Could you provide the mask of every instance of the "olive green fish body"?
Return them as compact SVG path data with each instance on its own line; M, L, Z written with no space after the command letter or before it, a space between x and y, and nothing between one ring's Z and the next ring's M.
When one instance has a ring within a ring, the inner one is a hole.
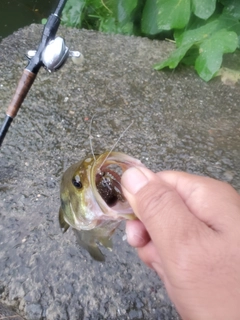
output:
M138 165L139 166L144 166L140 161L120 152L108 152L92 157L88 157L82 161L75 164L68 168L63 175L60 189L61 205L59 212L59 220L61 228L65 232L70 225L73 229L79 244L88 251L93 258L99 261L103 261L104 257L98 246L99 243L108 248L112 247L110 238L121 221L125 219L137 219L122 192L121 187L121 175L127 168Z

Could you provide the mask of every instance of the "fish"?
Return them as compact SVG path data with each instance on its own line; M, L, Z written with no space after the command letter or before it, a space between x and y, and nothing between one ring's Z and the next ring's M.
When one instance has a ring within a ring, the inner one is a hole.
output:
M105 257L99 247L101 245L111 250L112 248L112 241L111 237L116 229L123 220L133 220L137 219L132 209L124 195L121 186L121 176L124 171L133 166L144 166L141 161L121 152L110 151L97 155L92 155L74 164L67 169L63 175L60 187L60 195L61 203L59 211L59 220L60 226L63 232L67 231L70 226L73 229L79 245L88 251L92 258L98 261L105 261Z

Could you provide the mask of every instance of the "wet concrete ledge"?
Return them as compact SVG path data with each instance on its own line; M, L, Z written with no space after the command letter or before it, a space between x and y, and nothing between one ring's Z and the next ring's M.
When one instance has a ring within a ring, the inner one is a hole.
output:
M89 138L89 121L94 114L92 133L94 150L101 152L110 148L125 128L134 120L133 125L115 148L138 158L154 171L168 169L181 170L213 177L229 182L240 191L240 122L239 109L240 95L239 84L227 86L217 79L205 84L192 70L181 67L174 71L157 72L152 69L152 65L167 56L173 47L171 43L152 41L142 38L107 35L89 31L60 28L59 35L63 36L71 49L80 50L85 56L85 64L78 66L69 61L61 70L54 74L41 70L4 142L0 155L0 302L14 308L22 318L30 320L119 319L180 319L166 294L164 287L156 275L139 261L135 252L122 238L124 228L119 229L114 238L114 249L112 253L106 252L107 258L104 264L94 262L86 252L78 248L71 230L62 236L58 226L59 182L65 168L90 153ZM41 34L42 26L32 25L3 40L0 45L0 116L2 120L21 73L25 66L24 53L30 49L35 49Z

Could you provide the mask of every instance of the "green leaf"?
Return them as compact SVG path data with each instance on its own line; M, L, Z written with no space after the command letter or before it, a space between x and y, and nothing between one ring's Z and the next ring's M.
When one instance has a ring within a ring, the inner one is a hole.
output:
M110 17L106 19L102 19L100 25L99 29L101 32L110 33L117 33L117 29L116 22L115 18L111 17Z
M212 19L204 25L196 29L184 31L176 31L175 34L176 43L178 47L166 60L154 66L155 69L161 69L165 67L174 68L181 62L190 65L195 65L196 70L203 79L207 81L213 77L220 67L222 62L222 55L227 52L233 52L237 48L238 42L238 38L236 32L228 31L234 28L240 23L234 18L228 16L230 15L223 14L212 21ZM227 27L224 30L223 26Z
M214 21L208 23L203 26L196 29L190 30L184 31L186 32L178 33L178 34L175 38L177 46L180 46L185 45L190 43L192 44L200 42L209 37L217 28L219 23L218 20L214 20Z
M234 30L234 29L239 23L238 19L237 19L232 15L228 13L225 12L221 14L219 18L219 29L224 28L228 29L229 30Z
M100 23L99 30L103 32L110 33L116 33L130 35L134 34L134 25L133 21L134 17L134 12L138 4L138 0L128 1L130 0L125 0L109 1L105 0L100 2L102 6L104 2L104 7L108 9L108 15L103 14L99 17ZM96 1L98 0L93 0Z
M190 18L190 0L157 0L157 6L158 10L157 15L157 20L158 28L163 30L180 29L184 28L187 24Z
M223 10L224 13L227 13L231 15L237 19L240 19L240 1L238 0L225 0L221 1L224 5L225 6Z
M178 48L170 55L168 59L154 66L155 69L159 70L163 68L168 66L170 68L175 68L185 56L187 53L187 51L195 45L198 45L203 41L210 37L212 33L216 30L219 23L218 20L214 20L216 21L209 22L208 24L201 27L193 30L189 30L181 33L181 31L174 33L178 35L175 37ZM196 58L196 53L194 56L194 62ZM185 60L185 64L187 64L186 58Z
M139 35L143 33L147 36L164 37L166 32L174 33L177 49L164 61L156 65L154 69L161 69L165 67L174 68L181 62L190 65L195 65L196 70L203 79L208 80L215 75L222 62L222 57L225 52L233 52L240 43L240 0L68 0L65 6L62 17L62 21L65 25L75 27L83 27L112 33L133 34Z
M201 26L197 28L185 31L176 31L174 34L175 39L177 46L180 46L189 43L196 43L194 44L200 43L208 38L215 32L222 29L226 29L230 31L234 31L238 33L240 26L240 25L239 21L235 18L228 14L224 14L220 15L215 15L213 20L212 18L207 20L204 25Z
M196 60L199 55L199 50L197 46L192 46L194 47L191 47L181 61L181 63L182 63L189 66L194 66Z
M172 69L176 68L179 63L185 55L190 48L191 48L192 44L187 44L180 47L170 54L169 58L162 62L154 65L154 69L159 70L164 69L162 68L168 67L171 69Z
M144 34L146 34L153 35L158 33L161 31L158 27L157 20L158 15L157 14L158 10L157 3L158 0L146 0L145 6L144 6L142 14L141 25L141 29Z
M123 22L127 20L129 21L134 10L137 6L138 4L138 0L118 0L117 3L117 17L119 22Z
M240 47L240 21L233 15L232 15L229 13L224 12L220 17L219 20L219 24L220 22L221 27L226 29L229 31L234 31L238 36L239 41L238 43L238 47Z
M210 17L214 12L216 7L216 0L192 0L192 9L195 15L200 18L202 19L206 19Z
M41 20L41 24L45 25L47 23L47 19L45 18L44 18Z
M62 23L67 26L74 27L81 27L82 19L82 12L86 2L85 0L68 0L64 8L62 15Z
M227 31L226 29L222 29L215 33L201 44L199 50L199 56L196 60L195 64L195 68L198 73L200 77L206 81L209 81L216 73L219 69L222 63L222 57L224 53L228 53L236 50L238 43L238 38L236 33L231 31Z
M111 17L109 17L109 18L101 20L100 28L99 29L100 31L112 34L122 34L129 35L133 34L133 24L132 22L128 22L123 25L117 21L116 20L115 18Z

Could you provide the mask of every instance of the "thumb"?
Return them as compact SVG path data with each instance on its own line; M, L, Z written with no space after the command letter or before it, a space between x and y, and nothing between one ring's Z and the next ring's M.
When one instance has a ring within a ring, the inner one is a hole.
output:
M160 176L147 169L142 167L134 167L127 170L122 177L122 183L123 191L133 210L137 217L142 221L152 240L159 249L163 250L166 244L168 248L170 243L175 244L178 248L178 244L184 242L198 234L196 230L202 222L191 213L174 187L162 180Z

